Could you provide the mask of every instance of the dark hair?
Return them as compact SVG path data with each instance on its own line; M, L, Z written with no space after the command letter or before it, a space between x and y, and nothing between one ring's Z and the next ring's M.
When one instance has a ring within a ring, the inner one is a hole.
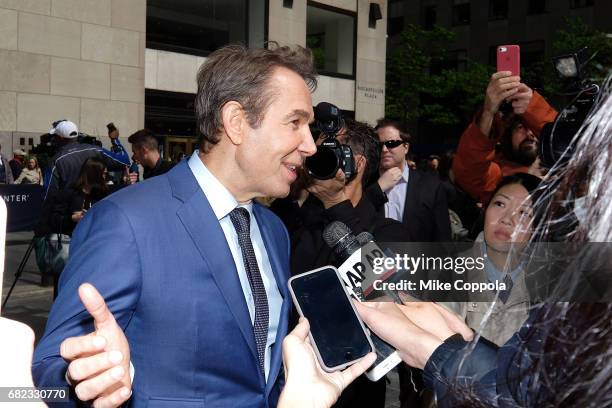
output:
M364 170L363 185L368 185L373 178L378 178L378 170L380 158L380 150L376 133L373 127L366 123L357 121L347 118L345 121L344 143L350 146L354 154L362 155L366 160L366 166Z
M83 164L78 178L75 184L75 188L80 189L86 186L90 187L91 194L106 195L108 189L104 175L104 171L106 170L106 164L100 159L96 157L90 157Z
M492 198L502 187L513 184L518 184L522 186L527 190L530 195L535 194L543 179L528 173L519 172L517 173L503 177L496 187L491 196Z
M316 87L316 74L311 50L301 47L278 46L272 42L272 49L250 49L240 45L230 45L219 49L211 54L200 68L197 77L198 90L195 101L195 109L198 128L202 135L200 149L206 152L219 141L219 132L223 127L221 112L224 105L232 100L240 103L246 112L249 125L254 128L260 125L266 110L273 98L275 90L268 85L275 69L281 67L289 69L302 77L312 92Z
M146 129L142 129L137 131L128 137L128 142L132 144L133 147L144 147L150 150L158 150L159 146L157 139L154 134L150 130Z
M404 126L398 121L390 119L385 118L377 119L377 124L375 130L387 127L392 127L398 130L400 135L401 140L406 143L411 143L411 135L406 131Z

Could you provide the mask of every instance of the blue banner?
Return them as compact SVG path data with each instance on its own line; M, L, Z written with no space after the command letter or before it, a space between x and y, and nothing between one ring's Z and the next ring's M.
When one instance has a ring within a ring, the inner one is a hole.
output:
M0 187L0 195L5 202L7 207L7 232L28 231L32 231L38 222L42 210L43 196L43 186L31 184L11 185L2 184Z

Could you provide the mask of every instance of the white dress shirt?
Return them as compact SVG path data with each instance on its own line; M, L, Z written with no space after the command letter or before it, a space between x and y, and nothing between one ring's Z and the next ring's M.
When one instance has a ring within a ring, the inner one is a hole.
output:
M250 227L251 239L261 276L266 292L269 311L269 324L264 363L264 368L266 380L269 372L272 347L275 343L283 300L277 285L272 269L251 203L240 205L232 194L227 189L207 168L199 157L199 153L196 149L189 159L188 164L196 179L212 208L222 228L236 267L242 289L250 315L251 322L254 323L255 313L255 304L247 273L245 268L237 234L229 215L232 210L239 206L247 209L250 215Z
M393 219L402 222L404 212L406 197L409 174L409 167L405 162L401 178L396 184L385 192L389 201L384 205L385 211L385 217Z

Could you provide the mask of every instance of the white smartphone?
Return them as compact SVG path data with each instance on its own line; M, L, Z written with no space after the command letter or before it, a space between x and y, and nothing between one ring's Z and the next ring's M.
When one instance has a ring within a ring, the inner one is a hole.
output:
M289 289L298 313L308 319L310 324L310 338L321 367L326 371L330 372L344 369L369 353L375 350L364 324L359 316L339 275L337 269L331 266L327 266L289 278Z

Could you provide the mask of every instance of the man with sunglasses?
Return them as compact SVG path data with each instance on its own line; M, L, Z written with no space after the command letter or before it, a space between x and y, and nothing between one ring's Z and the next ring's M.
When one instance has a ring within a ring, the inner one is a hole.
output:
M403 223L410 232L415 241L424 242L443 242L451 240L451 233L447 200L440 183L435 177L420 171L410 170L406 158L409 151L410 141L410 135L403 131L401 125L394 121L386 119L380 119L376 128L381 151L378 183L381 189L387 196L388 200L384 205L384 212L385 217L394 219Z

